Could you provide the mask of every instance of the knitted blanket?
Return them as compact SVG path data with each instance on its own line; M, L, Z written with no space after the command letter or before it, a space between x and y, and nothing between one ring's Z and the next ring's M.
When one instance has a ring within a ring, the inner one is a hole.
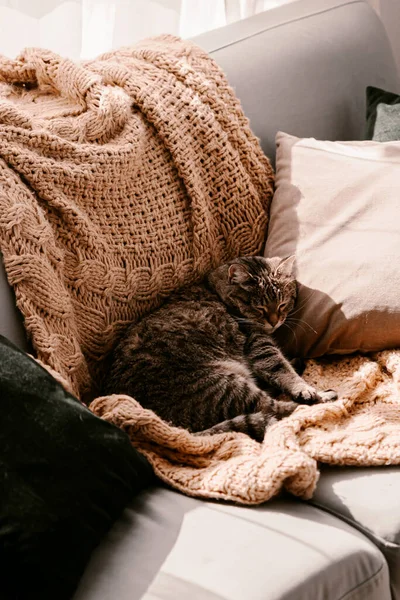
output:
M332 358L309 362L304 376L307 381L323 389L336 388L341 396L337 402L309 407L301 406L290 416L268 429L263 443L259 444L243 434L228 433L198 438L185 431L169 426L128 396L113 396L97 399L90 405L94 413L122 428L127 432L133 443L151 462L158 476L168 484L188 495L233 501L244 504L260 504L272 498L285 488L292 494L308 500L312 495L319 479L318 462L336 465L371 466L400 464L400 404L399 395L400 373L400 351L386 351L371 357Z
M71 382L73 392L82 398L95 397L104 359L125 326L158 305L173 289L201 278L208 270L240 254L254 254L262 250L266 232L267 211L273 190L273 172L220 68L199 47L171 36L161 36L78 65L43 49L25 49L16 61L0 57L0 246L8 278L38 358Z
M272 194L273 174L226 79L214 62L194 45L168 36L144 42L135 47L113 52L79 66L43 50L27 50L15 61L0 59L0 246L8 276L39 360L75 395L93 398L106 356L125 325L158 305L173 288L201 277L209 268L240 254L255 254L261 250L267 222L266 212ZM268 500L284 487L296 495L310 498L318 478L317 460L332 464L371 465L400 464L399 421L400 352L395 351L364 357L310 361L304 377L321 389L338 388L341 399L331 404L298 408L293 415L269 429L262 445L241 434L223 434L201 438L170 426L128 396L97 397L89 406L94 413L124 429L164 481L187 494L254 504Z

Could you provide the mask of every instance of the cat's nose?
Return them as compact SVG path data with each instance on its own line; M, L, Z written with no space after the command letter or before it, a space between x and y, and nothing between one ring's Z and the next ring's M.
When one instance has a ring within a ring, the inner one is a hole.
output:
M268 318L268 320L271 326L275 327L277 324L279 320L279 318L277 314L275 313L269 313Z

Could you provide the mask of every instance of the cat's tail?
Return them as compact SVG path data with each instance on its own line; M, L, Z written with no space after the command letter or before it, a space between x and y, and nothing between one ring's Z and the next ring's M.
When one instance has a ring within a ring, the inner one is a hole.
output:
M289 415L300 405L291 401L274 401L273 411L260 411L241 415L224 421L215 425L208 429L196 433L195 435L213 435L218 433L235 432L245 433L257 441L262 442L264 438L266 429L284 417Z

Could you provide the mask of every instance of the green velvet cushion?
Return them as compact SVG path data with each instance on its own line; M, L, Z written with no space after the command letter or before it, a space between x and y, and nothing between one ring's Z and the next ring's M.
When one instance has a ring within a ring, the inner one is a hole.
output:
M374 140L381 142L396 141L400 140L400 95L382 90L375 87L369 86L366 91L367 109L366 115L367 119L366 130L366 139Z
M0 336L0 555L1 574L0 600L62 600L71 598L92 551L132 497L152 479L152 471L148 462L131 445L127 435L119 429L95 416L75 398L66 392L54 378L31 358Z

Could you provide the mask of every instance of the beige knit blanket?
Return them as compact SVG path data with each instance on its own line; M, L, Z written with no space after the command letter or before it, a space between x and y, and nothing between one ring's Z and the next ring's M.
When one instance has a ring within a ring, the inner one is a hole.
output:
M27 50L15 61L0 59L0 245L7 273L38 357L74 394L92 398L103 369L103 361L125 325L158 305L173 288L197 279L214 266L238 254L254 254L261 250L267 222L266 212L272 193L273 174L225 77L211 59L192 44L170 37L164 37L108 54L79 66L44 50ZM135 445L148 457L161 479L187 494L232 500L250 504L266 501L284 487L298 496L310 497L318 479L317 460L333 464L378 465L400 463L398 386L400 379L400 354L388 351L377 356L310 362L305 376L319 388L339 388L340 400L333 404L298 408L291 417L270 428L262 445L239 433L200 438L167 425L128 396L112 396L93 400L91 410L127 431Z
M254 254L262 250L266 232L267 211L272 195L273 171L222 72L210 57L194 45L171 36L161 36L78 65L43 49L26 49L15 61L0 57L0 245L9 282L14 288L17 301L38 357L72 383L73 392L85 398L95 395L95 386L102 371L102 362L126 324L157 306L174 288L198 279L216 265L240 254Z

